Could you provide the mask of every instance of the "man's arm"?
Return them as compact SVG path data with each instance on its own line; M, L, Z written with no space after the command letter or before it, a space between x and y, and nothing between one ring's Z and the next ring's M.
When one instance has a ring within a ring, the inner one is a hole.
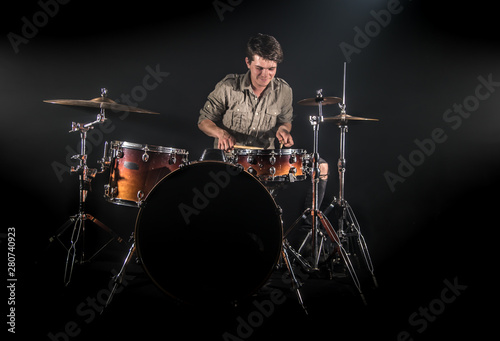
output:
M208 119L203 119L198 125L199 129L207 135L218 139L218 148L226 151L232 149L235 143L235 138L231 135L225 130L219 127L212 121Z

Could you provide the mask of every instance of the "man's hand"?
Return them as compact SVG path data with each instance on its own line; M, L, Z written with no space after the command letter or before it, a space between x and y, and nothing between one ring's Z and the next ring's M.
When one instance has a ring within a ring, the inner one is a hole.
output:
M279 127L276 133L276 136L281 146L282 143L285 147L289 147L293 146L294 142L292 137L290 133L291 128L291 124L289 123L285 123Z
M234 137L226 131L222 129L221 128L221 132L218 135L218 148L227 151L231 150L234 146L236 141Z
M207 135L218 139L218 148L223 150L228 151L233 148L235 142L235 138L224 129L218 127L215 123L208 119L204 119L198 126L200 130L201 130Z

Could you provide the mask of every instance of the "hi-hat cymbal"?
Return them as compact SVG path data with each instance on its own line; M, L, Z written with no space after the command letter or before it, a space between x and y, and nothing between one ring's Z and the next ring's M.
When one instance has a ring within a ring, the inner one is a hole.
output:
M100 97L89 100L62 99L44 100L43 102L55 104L74 106L85 107L108 109L115 111L123 111L139 113L152 114L158 114L160 113L150 111L145 109L120 104L106 97Z
M309 98L298 101L297 104L307 106L318 106L320 101L321 102L323 106L324 105L336 104L342 102L342 99L338 97L322 97L322 101L321 99L317 97L313 98Z
M356 122L365 121L379 121L379 119L367 118L353 116L346 114L341 114L336 116L330 117L325 117L322 119L326 122L333 122L338 124L342 123L346 123L349 121L358 121Z

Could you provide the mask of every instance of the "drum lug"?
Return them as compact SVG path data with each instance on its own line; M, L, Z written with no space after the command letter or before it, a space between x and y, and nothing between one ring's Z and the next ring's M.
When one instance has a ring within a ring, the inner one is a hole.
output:
M273 165L274 165L276 161L276 157L274 156L274 152L269 159L270 164Z
M257 174L257 172L254 168L250 167L249 167L247 171L249 173L254 176L258 175Z
M293 164L293 163L297 162L297 158L295 153L293 153L290 157L289 163Z
M112 199L116 198L117 192L118 192L117 187L112 187L108 184L104 186L105 193L105 197Z
M146 150L142 156L143 163L144 162L148 162L149 158L149 155Z
M248 157L247 155L247 161L249 164L253 164L254 162L254 157L253 155L249 155Z
M114 157L118 158L122 158L124 154L123 151L121 144L115 151L115 153Z
M273 167L270 167L269 170L270 174L274 177L274 176L276 173L276 169L273 165Z
M297 171L296 167L291 167L289 171L290 174L294 174L294 176L297 172Z
M176 158L175 154L172 154L172 155L168 162L169 162L170 166L171 165L176 163Z
M140 189L137 193L137 194L138 203L139 207L144 198L144 192L141 190Z

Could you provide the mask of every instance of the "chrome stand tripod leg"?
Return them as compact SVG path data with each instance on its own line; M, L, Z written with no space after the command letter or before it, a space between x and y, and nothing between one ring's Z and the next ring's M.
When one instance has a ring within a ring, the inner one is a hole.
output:
M300 285L296 277L290 262L287 251L289 247L288 242L289 241L284 240L283 243L282 252L282 256L292 280L292 286L296 294L299 303L303 309L306 315L308 315L308 312L304 304L300 290Z
M351 225L355 230L356 236L357 234L357 239L367 267L372 276L375 287L378 287L378 283L375 276L374 272L374 268L367 245L363 236L360 230L360 226L354 213L352 209L349 204L345 200L346 210L347 208L347 213L351 221Z
M84 229L84 222L82 217L79 214L75 221L71 239L71 244L67 251L67 255L66 259L64 277L64 286L68 286L71 280L72 275L75 262L76 252L76 246L81 234ZM71 262L69 261L71 257Z
M121 269L119 273L115 276L114 281L114 285L106 302L104 308L101 312L101 315L104 310L104 309L108 307L112 300L115 293L120 285L122 284L126 269L135 251L136 246L135 245L135 241L134 241L131 246L125 259Z
M354 268L347 252L343 246L341 241L330 223L327 218L320 213L319 217L322 224L325 229L333 242L337 244L339 248L339 252L342 259L348 270L353 281L364 304L367 305L367 303L363 293L361 289L361 285Z

